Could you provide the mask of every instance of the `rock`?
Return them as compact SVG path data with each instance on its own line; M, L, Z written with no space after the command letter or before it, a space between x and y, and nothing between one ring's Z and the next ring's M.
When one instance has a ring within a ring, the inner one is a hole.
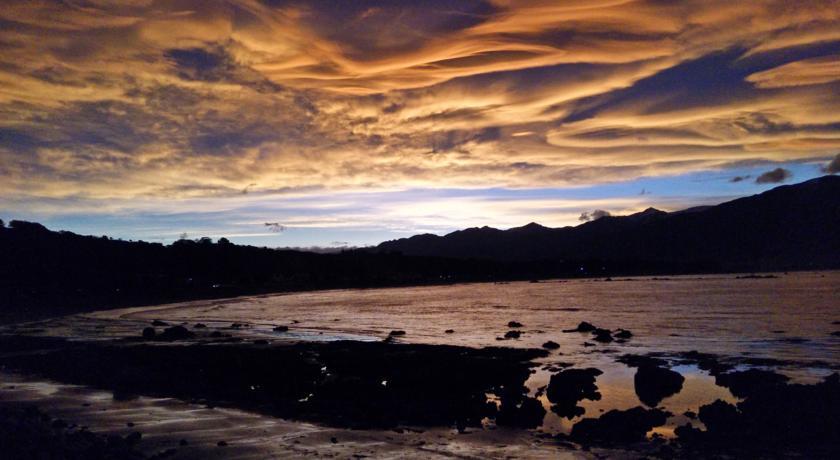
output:
M263 339L257 339L252 342L256 345L267 345L269 342L267 340Z
M683 413L684 416L692 420L697 419L697 413L696 413L693 411L687 411Z
M156 330L152 327L147 327L143 329L142 333L142 337L147 340L150 340L155 338L156 334Z
M595 346L595 344L590 342L584 342L583 345L585 347L590 347Z
M218 447L224 447L228 446L228 444L227 442L222 440L223 441L218 441L217 444Z
M840 337L840 331L835 331L830 334L830 335Z
M195 334L190 331L186 328L182 326L178 325L166 329L160 334L157 337L158 340L167 341L173 341L189 339L195 337Z
M606 329L596 328L593 332L594 336L595 334L594 340L598 342L605 343L609 343L614 340L612 336L610 331Z
M525 398L518 404L512 404L504 400L496 419L497 426L509 426L521 428L535 428L541 426L546 412L539 400L532 398Z
M638 369L634 377L634 383L635 391L640 400L646 405L650 407L655 407L665 398L681 391L684 380L683 376L677 372L666 368L650 365L642 365Z
M232 323L229 328L238 329L244 326L240 323Z
M571 329L563 330L563 332L583 332L583 333L595 331L596 327L590 323L584 321L579 323L577 327L575 329Z
M331 437L330 442L334 444L338 443L338 439L335 437Z
M511 330L511 331L506 332L504 336L505 339L519 339L521 335L520 331Z
M161 327L168 326L170 325L166 322L159 320L158 321L157 319L152 321L152 326Z
M389 336L393 337L396 336L403 336L407 333L403 330L392 330L391 332L390 330Z
M201 323L196 323L193 327L196 329L202 329L208 327L205 324Z
M275 332L282 333L287 332L289 331L289 327L285 325L280 325L273 328L274 333Z
M542 344L542 347L546 349L552 350L559 349L560 345L556 342L550 340Z
M665 424L670 413L657 409L646 409L642 407L636 407L625 411L615 410L608 411L598 418L586 418L574 425L571 432L571 438L576 441L584 443L632 443L644 440L646 433L655 427Z
M603 372L595 368L587 368L585 369L567 369L552 376L546 389L546 395L553 404L552 410L562 416L572 418L583 413L583 409L576 407L578 402L584 399L595 400L600 400L601 396L595 384L596 378Z
M215 338L219 338L223 337L223 334L219 331L213 331L210 335L210 337Z
M453 329L448 329L444 331L446 334L451 334L455 332Z
M755 369L748 369L750 370L732 372L716 375L715 380L716 384L727 388L736 396L741 398L785 384L789 379L788 377L771 371Z
M619 339L629 339L633 337L633 333L631 331L623 329L619 329L617 333L613 336Z
M508 323L508 327L511 328L519 328L523 327L523 324L516 321L511 321Z
M179 442L179 446L186 446L188 445L188 441L185 439L181 439Z

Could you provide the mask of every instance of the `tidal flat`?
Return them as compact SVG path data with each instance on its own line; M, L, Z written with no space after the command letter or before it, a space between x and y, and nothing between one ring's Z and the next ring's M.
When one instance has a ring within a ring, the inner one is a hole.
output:
M783 456L836 457L840 435L840 336L839 273L823 272L751 277L726 276L576 280L365 290L346 290L246 297L97 312L3 327L0 337L0 412L4 435L86 446L107 459L108 447L142 457L202 458L327 457L564 457ZM17 444L37 451L47 443ZM86 443L78 440L81 429L89 434Z

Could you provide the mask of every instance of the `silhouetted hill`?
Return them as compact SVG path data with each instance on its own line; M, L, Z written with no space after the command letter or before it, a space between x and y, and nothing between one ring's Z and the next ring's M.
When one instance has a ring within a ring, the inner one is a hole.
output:
M548 259L567 260L599 260L610 266L629 266L654 268L668 266L687 271L702 267L710 271L745 271L840 268L840 176L826 176L794 185L781 186L761 194L731 201L715 206L703 206L670 213L651 208L629 216L607 216L575 227L547 228L534 223L504 231L487 227L466 229L441 236L427 234L381 243L378 252L409 255L518 261L530 261Z
M669 213L651 209L630 216L606 217L575 227L552 229L534 223L504 231L487 227L457 231L443 237L428 234L384 243L377 248L326 254L235 245L224 239L181 240L170 245L119 240L49 230L38 223L13 221L7 226L0 224L0 323L95 309L272 292L319 289L397 286L479 281L525 280L566 277L840 268L840 177L825 177L796 185L779 187L762 194L714 206Z

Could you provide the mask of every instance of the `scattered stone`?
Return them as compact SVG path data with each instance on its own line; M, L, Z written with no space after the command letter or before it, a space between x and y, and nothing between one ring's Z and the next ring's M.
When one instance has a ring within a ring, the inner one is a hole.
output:
M156 334L156 330L152 327L147 327L143 329L142 334L143 339L150 340L155 338Z
M132 422L127 422L126 425L128 427L133 427L136 425Z
M506 332L504 336L505 339L519 339L521 335L520 331L511 330L511 331Z
M338 439L335 437L331 437L330 442L334 444L338 443Z
M556 342L549 340L542 344L542 347L546 349L552 350L559 349L560 345Z
M273 328L274 333L275 332L282 333L287 332L289 331L289 327L285 325L280 325Z
M451 334L455 332L453 329L448 329L444 331L446 334Z
M210 335L210 337L215 338L219 338L223 337L223 334L219 331L213 331Z
M595 331L596 327L590 323L584 321L579 323L577 327L575 329L571 329L563 330L563 332L581 332L583 333Z
M835 331L830 334L830 335L840 337L840 331Z
M201 323L196 323L193 327L197 329L202 329L208 327L205 324Z
M391 332L390 330L389 336L393 337L396 336L403 336L407 333L403 330L392 330Z
M223 441L218 441L217 444L218 447L224 447L228 446L228 444L227 442L222 440Z
M633 333L631 331L623 329L619 329L617 333L613 335L619 339L625 339L623 340L629 339L633 337Z
M516 321L511 321L508 323L508 327L511 328L519 328L523 327L523 324Z
M589 342L584 342L583 345L585 347L591 347L596 346L596 344Z
M185 439L181 439L179 442L179 446L186 446L188 445L188 441Z
M609 343L614 340L612 336L610 331L606 329L596 328L593 332L594 336L595 334L594 340L598 342L605 343Z

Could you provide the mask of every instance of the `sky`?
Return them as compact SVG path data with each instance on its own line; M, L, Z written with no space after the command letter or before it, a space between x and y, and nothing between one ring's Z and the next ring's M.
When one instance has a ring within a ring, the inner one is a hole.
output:
M652 207L669 211L721 202L840 170L840 1L712 0L422 1L151 0L3 1L0 23L0 218L38 221L55 230L162 242L206 236L271 247L362 246L425 232L441 234L471 226L516 227L534 221L553 227L580 224L582 215L601 210L620 216Z

